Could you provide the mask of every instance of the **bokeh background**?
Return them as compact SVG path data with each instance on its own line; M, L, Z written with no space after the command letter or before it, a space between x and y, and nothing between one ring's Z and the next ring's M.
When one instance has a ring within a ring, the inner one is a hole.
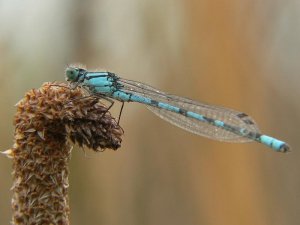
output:
M276 153L258 143L236 144L217 142L188 133L161 120L141 105L129 103L124 108L121 124L125 131L122 147L116 152L109 150L99 154L75 148L70 163L70 186L71 224L142 225L152 224L261 225L300 224L300 157L298 149L300 117L300 74L300 2L296 0L187 0L85 0L51 0L45 1L23 0L0 0L0 149L4 150L12 147L14 129L12 122L15 111L15 104L30 88L38 88L45 81L64 80L64 69L68 63L81 63L92 69L106 69L119 74L125 78L141 81L168 92L198 100L232 108L252 115L265 133L289 142L293 151L289 154ZM10 201L11 197L11 160L0 155L0 224L8 224L11 217ZM120 103L111 110L118 117Z

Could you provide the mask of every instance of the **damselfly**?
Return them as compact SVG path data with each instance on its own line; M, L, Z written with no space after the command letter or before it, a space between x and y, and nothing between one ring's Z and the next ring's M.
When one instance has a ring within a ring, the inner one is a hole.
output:
M123 102L135 102L144 104L150 110L161 118L175 125L192 133L220 141L235 142L243 142L256 141L265 145L279 152L285 152L289 151L289 147L287 143L266 135L260 133L257 125L251 117L244 113L218 106L210 105L191 100L190 99L177 96L160 91L148 85L138 82L121 78L114 73L102 71L90 72L84 69L77 67L69 66L66 70L66 80L75 85L85 88L92 95L112 100L117 100Z

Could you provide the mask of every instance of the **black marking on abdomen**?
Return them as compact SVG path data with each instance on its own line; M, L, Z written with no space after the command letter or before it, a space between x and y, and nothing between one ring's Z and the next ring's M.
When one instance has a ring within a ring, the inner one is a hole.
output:
M254 132L250 131L247 135L248 138L255 140L259 140L261 136L261 134Z
M179 114L186 116L187 116L187 113L188 111L184 109L180 108L179 109Z
M151 105L158 107L159 102L155 100L151 99Z
M239 129L236 127L234 127L225 123L224 124L221 128L222 128L228 131L232 132L236 134L240 134Z
M203 120L204 118L208 123L213 124L215 121L216 120L203 116Z
M132 96L132 93L127 94L129 95L128 102L129 102L133 101L131 100Z

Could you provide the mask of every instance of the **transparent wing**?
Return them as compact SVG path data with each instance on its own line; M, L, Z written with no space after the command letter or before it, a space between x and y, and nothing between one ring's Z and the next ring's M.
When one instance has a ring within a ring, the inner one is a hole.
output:
M160 102L166 103L180 108L189 111L200 114L209 118L219 120L229 125L241 128L244 128L252 132L259 133L259 129L253 119L244 113L221 107L206 104L198 102L185 98L165 93L145 84L134 81L124 79L120 79L118 82L124 86L121 90L134 94L143 96L154 100ZM216 126L191 118L185 116L181 114L172 112L167 110L147 105L147 108L163 119L183 129L198 135L204 136L212 139L230 142L249 142L253 140L241 136Z

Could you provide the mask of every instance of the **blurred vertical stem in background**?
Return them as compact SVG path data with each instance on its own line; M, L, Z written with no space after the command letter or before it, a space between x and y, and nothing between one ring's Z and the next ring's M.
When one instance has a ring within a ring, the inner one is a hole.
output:
M39 89L29 91L21 101L17 105L17 112L15 116L15 143L13 148L4 152L9 157L13 159L13 192L12 205L13 213L12 224L69 224L69 215L70 211L68 203L68 162L70 158L71 146L68 139L82 147L86 146L96 151L103 151L106 147L115 150L120 147L123 130L110 115L106 108L97 98L91 97L84 97L83 91L79 88L71 91L65 84L59 83L46 83Z

